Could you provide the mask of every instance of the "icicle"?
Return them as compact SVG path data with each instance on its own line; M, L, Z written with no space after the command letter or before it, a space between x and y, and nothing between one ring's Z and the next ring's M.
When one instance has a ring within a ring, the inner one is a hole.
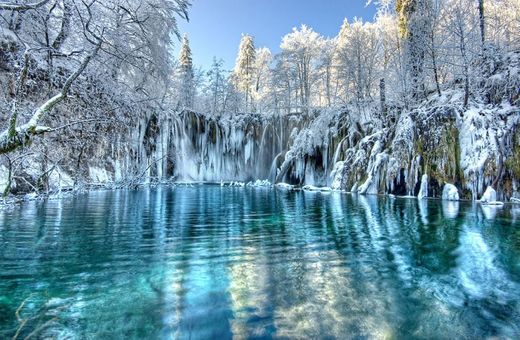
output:
M418 195L417 199L421 200L424 198L428 197L428 176L429 175L425 174L422 176L420 189Z

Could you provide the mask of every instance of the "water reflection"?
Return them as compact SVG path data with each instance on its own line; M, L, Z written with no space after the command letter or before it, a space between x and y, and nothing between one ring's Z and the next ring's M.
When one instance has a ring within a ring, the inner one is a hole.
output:
M481 204L480 206L485 218L489 220L494 220L496 217L499 210L503 208L503 206L497 205L483 205Z
M34 318L20 331L25 336L45 322L52 320L41 332L40 337L183 338L334 337L402 338L407 337L435 338L442 334L455 338L516 337L520 334L520 234L513 210L506 208L495 210L492 220L481 208L468 203L406 200L350 195L204 186L151 189L138 191L96 192L68 200L28 203L12 211L0 212L0 338L12 337L19 326L14 311L29 297L21 313Z
M515 204L512 209L512 218L514 222L518 222L516 221L520 220L520 205L516 204Z
M443 200L441 201L443 213L445 218L450 219L455 219L458 217L460 206L460 202L456 201L449 201Z
M428 215L428 200L426 199L420 199L422 200L418 200L419 212L420 212L422 224L426 225L429 224Z

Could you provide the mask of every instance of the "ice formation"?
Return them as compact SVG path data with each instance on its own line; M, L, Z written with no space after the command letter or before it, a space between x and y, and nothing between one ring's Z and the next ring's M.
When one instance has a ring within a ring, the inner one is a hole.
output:
M428 197L428 175L426 174L425 173L422 177L421 182L421 186L417 197L420 201L421 200L424 198Z
M453 201L458 201L459 199L459 195L458 190L453 184L447 183L444 186L444 188L442 194L442 200Z
M482 196L480 200L481 203L488 203L495 202L497 201L497 197L496 192L490 185L486 190Z
M476 100L463 107L461 89L446 89L441 96L431 95L417 106L409 109L389 103L387 112L383 116L378 105L367 104L362 108L352 103L339 108L319 109L289 114L278 113L224 114L219 116L188 111L168 111L144 114L127 135L116 135L113 139L104 141L89 151L96 156L86 162L88 166L77 176L68 176L71 168L61 167L50 174L59 184L53 188L73 186L83 182L98 184L116 182L120 183L180 182L251 183L247 186L267 186L279 184L278 188L288 189L298 186L311 190L326 188L362 194L389 194L397 196L438 197L453 200L463 198L492 202L519 199L520 180L519 175L520 151L520 112L517 105L511 102L512 91L520 85L518 53L510 53L482 85L482 98L488 97L488 102ZM45 167L29 158L24 167L27 181L36 182ZM5 165L0 172L1 184L5 185ZM487 187L494 187L495 195L490 191Z

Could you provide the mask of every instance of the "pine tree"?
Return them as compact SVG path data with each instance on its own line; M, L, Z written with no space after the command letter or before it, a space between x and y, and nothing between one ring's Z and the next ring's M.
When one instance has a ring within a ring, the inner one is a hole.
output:
M249 35L243 35L240 43L238 55L233 75L235 87L238 91L243 93L245 97L245 111L247 112L251 109L253 109L253 104L252 95L254 84L254 78L256 58L256 51L253 38Z
M194 90L194 76L192 54L187 35L184 35L180 54L179 59L179 69L180 91L180 103L181 107L188 108L193 108Z

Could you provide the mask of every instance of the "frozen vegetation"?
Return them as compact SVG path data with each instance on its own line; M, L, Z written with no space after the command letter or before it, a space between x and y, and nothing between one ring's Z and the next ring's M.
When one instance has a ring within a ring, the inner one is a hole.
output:
M0 6L0 80L3 90L0 104L4 131L0 136L0 190L6 194L44 193L102 185L134 186L145 183L178 182L248 183L255 186L275 185L287 191L297 187L313 191L338 190L356 193L480 200L484 203L519 200L520 180L520 36L518 28L520 6L516 0L485 1L485 8L470 0L416 0L380 1L378 13L372 22L345 21L336 37L326 39L306 25L295 29L282 39L280 54L274 55L266 48L257 48L251 35L243 35L234 71L225 71L217 58L209 70L202 71L194 68L188 36L183 38L180 57L171 63L172 32L177 32L175 17L186 17L190 2L181 0L155 0L142 7L139 1L104 0L124 8L125 15L95 1L78 5L66 0L44 1L28 8ZM127 19L118 25L118 15ZM153 15L154 20L138 20Z

